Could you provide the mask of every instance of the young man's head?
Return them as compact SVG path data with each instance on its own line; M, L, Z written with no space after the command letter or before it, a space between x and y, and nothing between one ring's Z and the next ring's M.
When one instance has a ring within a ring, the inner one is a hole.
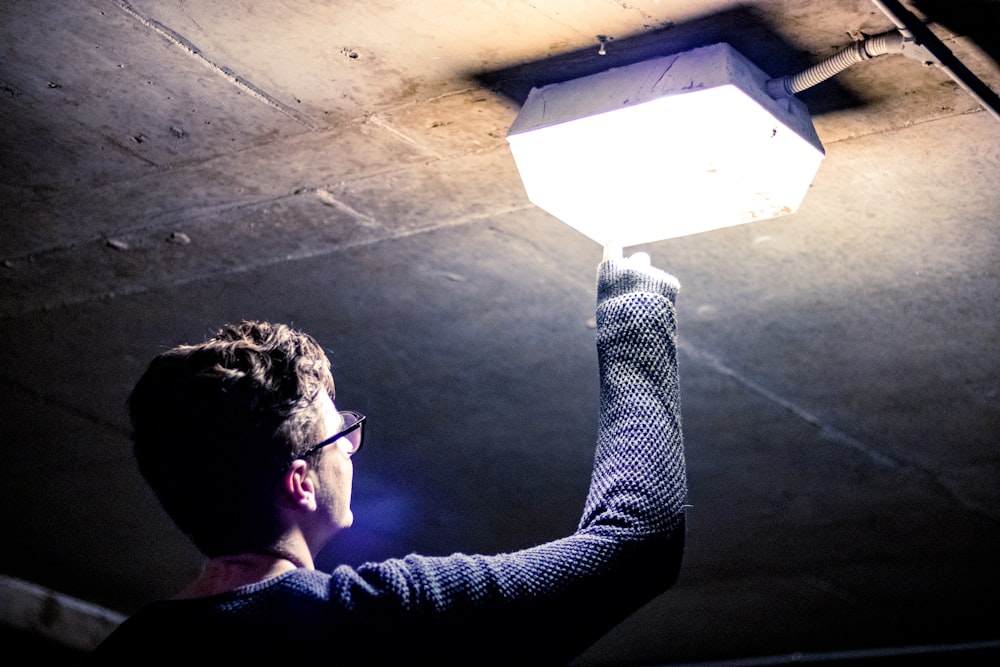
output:
M214 557L268 549L280 537L284 528L278 502L292 462L313 445L335 434L343 422L333 405L334 385L327 357L314 338L283 325L248 321L224 328L203 344L179 346L156 356L128 399L133 441L139 468L170 516L207 556ZM323 448L304 458L317 475L334 464L323 461ZM326 511L349 513L349 507ZM349 506L350 479L345 480ZM349 525L349 517L333 518ZM337 494L325 486L322 493ZM341 506L344 498L333 498Z

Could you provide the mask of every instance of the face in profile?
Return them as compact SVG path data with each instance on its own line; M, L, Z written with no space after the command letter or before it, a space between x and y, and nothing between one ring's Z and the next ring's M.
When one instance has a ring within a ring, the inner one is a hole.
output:
M320 518L328 532L327 540L342 529L349 527L353 524L353 514L350 507L353 481L353 465L350 455L354 448L350 441L344 436L324 447L314 472L318 483L317 501ZM344 420L327 394L323 393L319 398L324 438L332 437L344 428Z

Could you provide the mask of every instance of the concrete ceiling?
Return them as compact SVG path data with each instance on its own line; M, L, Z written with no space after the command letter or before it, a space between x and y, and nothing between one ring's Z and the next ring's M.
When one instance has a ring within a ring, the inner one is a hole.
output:
M324 567L403 554L511 550L559 536L574 528L587 486L597 400L592 321L594 271L601 249L527 202L504 137L530 87L723 40L774 76L800 71L860 37L893 28L885 14L868 0L730 2L726 0L381 1L5 0L0 6L0 336L2 573L123 613L178 589L198 568L198 558L142 485L129 456L123 400L153 354L172 344L198 341L223 322L254 317L289 322L316 335L331 351L341 404L371 415L370 443L356 462L355 527L322 556ZM679 584L581 656L579 664L687 662L880 648L986 646L1000 638L1000 335L1000 123L943 72L898 55L865 62L802 94L828 155L797 214L649 245L653 261L680 277L681 364L692 505L686 562ZM1000 91L1000 2L904 2L987 86Z

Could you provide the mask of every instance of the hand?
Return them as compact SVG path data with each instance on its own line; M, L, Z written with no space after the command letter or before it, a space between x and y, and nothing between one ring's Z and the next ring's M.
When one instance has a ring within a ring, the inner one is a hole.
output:
M644 252L639 252L634 254L627 259L623 258L623 250L621 245L613 241L605 242L604 249L603 261L614 260L622 262L635 268L646 268L650 267L651 261L649 254Z

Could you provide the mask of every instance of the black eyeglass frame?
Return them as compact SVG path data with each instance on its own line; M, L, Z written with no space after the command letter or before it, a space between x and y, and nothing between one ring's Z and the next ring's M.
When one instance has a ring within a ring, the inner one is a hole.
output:
M294 459L304 459L319 450L333 443L356 430L361 430L357 446L345 453L350 457L357 453L362 447L364 440L364 424L366 420L366 416L359 412L350 410L343 410L338 413L343 417L350 416L358 421L321 442L311 446L302 452L294 456Z

